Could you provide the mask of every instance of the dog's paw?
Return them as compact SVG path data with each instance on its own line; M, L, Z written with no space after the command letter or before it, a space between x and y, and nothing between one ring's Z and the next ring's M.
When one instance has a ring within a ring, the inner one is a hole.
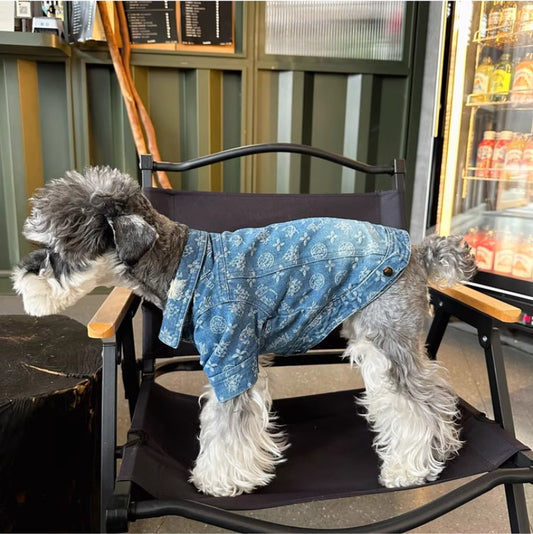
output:
M438 470L410 470L403 463L395 463L397 464L382 465L379 481L382 485L388 488L398 488L421 485L427 482L436 480L442 469Z
M244 493L250 493L259 487L268 485L274 477L274 473L244 473L235 466L228 466L224 473L223 470L212 469L212 466L205 466L200 463L195 466L191 473L189 480L200 492L217 497L232 497L240 495Z

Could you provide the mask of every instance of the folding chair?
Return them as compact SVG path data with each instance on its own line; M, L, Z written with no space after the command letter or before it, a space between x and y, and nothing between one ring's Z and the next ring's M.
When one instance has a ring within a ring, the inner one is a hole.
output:
M194 345L183 343L175 350L158 341L161 311L147 302L142 305L142 358L136 361L132 321L140 300L124 288L115 288L88 325L89 335L103 340L102 447L101 480L102 530L126 531L131 520L166 515L178 515L239 532L307 532L312 525L297 527L276 524L244 516L237 511L389 491L378 484L378 460L371 447L372 436L363 418L357 415L353 400L358 391L341 391L273 401L274 407L291 440L287 462L279 467L273 483L252 493L230 498L202 495L187 481L198 447L198 398L168 390L156 380L164 372L184 372L201 369ZM157 209L165 215L197 229L217 232L245 227L253 227L310 216L330 216L359 219L397 227L406 228L404 200L404 161L398 160L387 166L372 166L308 146L276 143L241 147L181 163L154 162L151 156L141 156L143 192ZM464 401L460 401L464 444L460 454L449 463L436 483L485 473L438 498L409 512L376 523L359 525L355 516L349 532L395 532L408 530L425 523L504 483L512 532L530 531L522 483L533 482L532 450L515 439L508 390L497 324L516 321L521 311L466 287L460 285L450 290L430 289L431 298L436 311L427 339L429 356L434 359L451 316L456 317L476 328L486 360L495 417L492 421ZM389 175L391 189L367 193L329 194L254 194L176 191L151 187L152 171L183 171L237 157L266 152L289 152L325 159L370 175ZM344 350L336 334L308 353L273 358L275 366L339 363L333 349ZM126 444L116 447L116 385L118 364L121 370L132 419ZM121 459L118 474L115 465Z

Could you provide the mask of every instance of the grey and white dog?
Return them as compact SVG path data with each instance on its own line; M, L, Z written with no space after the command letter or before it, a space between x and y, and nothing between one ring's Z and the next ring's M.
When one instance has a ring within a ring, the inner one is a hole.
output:
M393 284L372 301L343 322L343 336L348 340L345 355L361 372L366 388L363 399L358 399L375 434L374 447L381 461L380 482L388 488L415 485L437 479L445 464L461 447L457 417L456 397L443 377L439 364L427 358L423 338L424 322L428 310L427 281L448 285L469 279L475 271L474 260L461 238L430 236L419 245L411 247L409 263ZM93 167L81 174L73 171L45 186L34 194L32 211L24 226L25 238L45 246L28 255L14 269L12 277L16 291L22 295L26 312L36 316L59 313L99 285L127 287L163 310L186 246L190 228L159 214L142 194L137 183L127 175L106 167ZM206 386L201 409L200 452L191 473L191 481L200 491L217 496L237 495L268 484L274 476L275 466L284 460L287 438L275 422L265 369L261 366L255 383L231 400L219 402L210 386Z

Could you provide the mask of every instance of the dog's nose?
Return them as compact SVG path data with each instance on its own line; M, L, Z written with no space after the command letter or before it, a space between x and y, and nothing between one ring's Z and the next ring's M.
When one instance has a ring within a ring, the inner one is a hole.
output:
M392 267L388 266L383 269L383 274L388 277L392 276L394 274L394 270Z

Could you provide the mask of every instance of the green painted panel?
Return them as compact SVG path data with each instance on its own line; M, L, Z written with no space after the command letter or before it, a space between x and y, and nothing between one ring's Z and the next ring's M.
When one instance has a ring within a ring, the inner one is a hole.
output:
M113 120L111 90L111 83L112 70L110 66L92 65L87 65L87 74L88 108L90 155L91 164L109 165L113 160L113 148L114 144L113 135Z
M222 130L223 149L232 148L243 144L241 131L242 127L242 76L240 71L225 71L223 74L223 89L222 93L223 103L223 119ZM241 189L241 163L237 160L230 160L223 163L223 190L229 192L239 192Z
M187 160L198 156L198 122L197 118L198 106L197 83L197 70L187 69L179 72L179 89L180 108L182 112L180 115L180 160ZM198 170L193 170L182 173L182 189L187 190L195 190L198 186Z
M0 255L0 270L10 270L12 266L19 261L20 257L29 251L29 245L21 234L22 226L27 214L27 195L25 183L24 150L22 136L17 64L15 59L0 60L0 136L0 202L1 208L0 237L2 237Z
M0 60L0 130L2 134L0 138L0 242L2 251L0 255L0 270L9 270L17 257L12 257L19 245L13 242L12 236L16 239L18 232L13 229L14 214L12 210L14 193L13 188L14 164L13 159L15 155L12 149L12 134L10 122L15 111L11 103L12 86L11 79L14 73L12 67L14 62L10 60ZM19 142L19 147L23 143ZM10 235L14 232L14 236Z
M279 71L259 70L256 75L255 89L254 122L254 143L273 142L277 140L278 120L279 92ZM275 154L266 154L254 157L254 182L253 187L254 191L263 193L276 192L276 173L277 159Z
M74 167L80 169L85 167L90 164L89 120L87 76L87 69L84 61L78 59L78 53L74 52L73 59L69 64L69 78L70 76L69 91L70 97L72 101L72 130L74 139L71 140L74 146Z
M211 106L211 84L213 81L211 78L211 69L197 69L195 72L196 94L196 101L197 105L195 119L196 119L197 153L198 156L206 155L212 152L211 136L213 135L211 120L212 113ZM197 182L196 187L200 190L208 190L210 187L210 172L209 167L203 167L197 168ZM215 131L215 135L219 133ZM218 101L215 105L220 103Z
M339 153L343 151L345 123L347 76L343 74L315 74L314 82L312 118L312 133L311 142L313 146ZM310 187L310 192L314 193L333 192L341 192L342 170L339 166L313 157L311 162Z
M140 174L136 149L131 130L126 109L118 81L113 74L110 80L110 96L112 112L113 152L112 159L106 164L118 168L136 178Z
M152 68L148 70L149 111L156 133L158 146L163 160L170 161L180 161L180 142L182 134L180 127L180 88L179 71L175 69L168 69Z
M74 158L71 152L71 142L72 136L69 126L69 102L67 91L66 69L64 63L47 63L41 62L37 64L39 100L39 118L42 135L41 136L43 165L43 174L45 181L62 176L66 170L73 168L74 164ZM53 130L53 135L48 134Z
M9 236L7 228L6 198L4 187L0 187L0 241L3 251L8 243ZM12 262L9 256L0 253L0 270L6 270L10 268ZM3 184L5 180L1 170L0 171L0 180Z
M379 164L391 162L396 157L401 157L405 156L408 103L408 80L404 78L382 77L374 77L371 126L369 133L369 162ZM376 177L374 189L369 186L369 190L390 188L390 179L383 177Z
M0 271L10 269L13 263L16 263L17 257L11 257L11 255L5 253L8 248L10 248L10 243L11 237L8 231L7 210L7 192L5 187L7 178L4 173L4 169L0 165L0 242L2 251L0 254Z
M124 103L117 80L112 67L105 65L87 65L86 77L87 81L87 93L89 132L90 162L93 165L106 165L119 168L135 176L137 172L137 157Z

